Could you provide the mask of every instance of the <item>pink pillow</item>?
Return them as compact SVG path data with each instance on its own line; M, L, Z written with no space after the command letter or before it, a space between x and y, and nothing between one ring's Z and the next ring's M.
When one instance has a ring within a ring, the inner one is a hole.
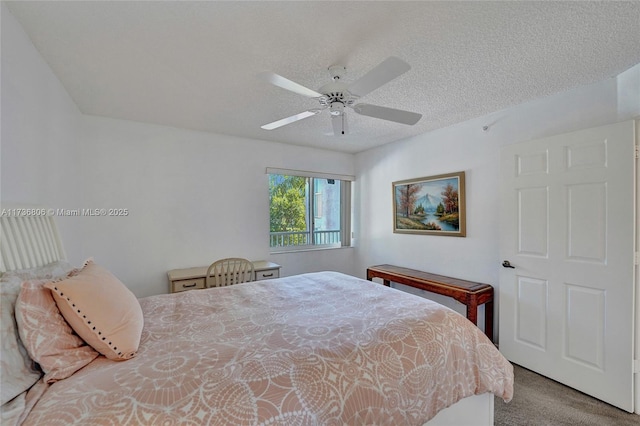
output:
M50 289L58 307L61 313L77 334L96 350L111 360L124 360L132 358L137 353L143 326L143 317L140 305L136 297L126 286L107 270L95 264L92 260L88 260L83 268L73 276L58 282L45 284L46 288Z
M34 280L24 282L16 303L16 320L21 339L32 359L39 363L45 373L44 380L49 383L64 379L89 363L98 356L98 353L85 343L71 328L62 316L49 290L43 286L51 280Z

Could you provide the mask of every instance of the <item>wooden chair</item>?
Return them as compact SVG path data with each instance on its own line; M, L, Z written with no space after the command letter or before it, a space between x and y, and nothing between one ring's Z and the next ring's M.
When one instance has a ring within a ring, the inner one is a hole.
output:
M224 258L216 261L210 265L207 271L205 283L207 288L214 287L222 287L240 283L253 281L255 278L255 272L253 263L247 259L241 258Z

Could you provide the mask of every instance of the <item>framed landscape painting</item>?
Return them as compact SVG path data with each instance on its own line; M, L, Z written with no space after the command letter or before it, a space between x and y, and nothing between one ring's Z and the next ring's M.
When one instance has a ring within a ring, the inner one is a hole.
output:
M465 200L465 172L452 173L400 181L392 182L393 200L393 218L394 222L393 229L394 233L405 233L465 237L466 233Z

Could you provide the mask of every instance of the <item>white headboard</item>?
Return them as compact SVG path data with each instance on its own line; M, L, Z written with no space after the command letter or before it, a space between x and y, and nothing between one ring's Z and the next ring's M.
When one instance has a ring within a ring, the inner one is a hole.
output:
M55 222L53 215L47 215L47 208L36 206L7 207L3 206L0 209L0 272L43 266L54 261L67 259Z

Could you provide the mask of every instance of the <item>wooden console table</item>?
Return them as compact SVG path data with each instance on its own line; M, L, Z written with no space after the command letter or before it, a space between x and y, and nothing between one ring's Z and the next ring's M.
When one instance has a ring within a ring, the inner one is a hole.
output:
M466 305L466 316L473 323L477 325L477 309L479 305L485 304L485 333L493 342L493 304L494 290L492 285L458 279L407 268L384 264L367 268L367 280L372 281L373 278L381 278L384 285L389 286L391 281L435 293L451 297Z

